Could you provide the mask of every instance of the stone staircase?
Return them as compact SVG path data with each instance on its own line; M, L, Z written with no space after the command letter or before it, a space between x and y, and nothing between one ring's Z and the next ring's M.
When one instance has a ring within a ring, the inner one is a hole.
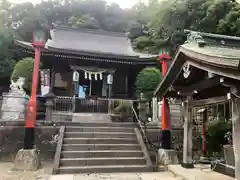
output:
M62 126L60 130L59 142L58 143L54 163L53 174L67 174L90 173L100 173L123 172L149 172L153 171L153 167L145 145L141 135L135 124L131 123L69 123L65 126Z

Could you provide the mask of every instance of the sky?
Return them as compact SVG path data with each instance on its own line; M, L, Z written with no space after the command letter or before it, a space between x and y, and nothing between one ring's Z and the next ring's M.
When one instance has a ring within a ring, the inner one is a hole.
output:
M122 8L130 8L140 0L105 0L110 3L115 3L119 4ZM10 0L10 2L15 3L30 2L34 3L35 4L39 3L43 0Z

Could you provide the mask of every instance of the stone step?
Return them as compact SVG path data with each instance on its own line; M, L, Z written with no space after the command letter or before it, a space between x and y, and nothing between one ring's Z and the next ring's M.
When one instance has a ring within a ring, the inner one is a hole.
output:
M63 144L119 144L120 147L121 145L122 144L135 144L137 143L137 139L135 138L64 138L63 140Z
M120 127L90 127L92 126L86 127L81 127L69 126L65 128L65 132L129 132L133 133L134 132L134 128Z
M122 145L116 144L92 144L88 143L90 144L63 144L62 150L65 151L78 151L83 150L81 151L87 150L91 151L92 150L99 150L97 151L106 150L120 150L118 151L125 150L141 150L141 146L140 145L135 143L133 144L120 144Z
M60 167L65 166L88 166L101 165L105 166L106 165L145 165L146 163L146 159L145 161L144 157L121 157L115 158L117 157L113 157L111 158L68 158L60 159Z
M111 116L110 114L98 113L74 113L73 116L72 121L75 122L88 122L93 123L93 122L97 123L95 122L106 123L111 123Z
M134 133L130 133L114 132L66 132L64 135L65 138L111 138L109 137L114 138L119 138L136 137L136 134Z
M153 170L153 168L145 165L120 165L116 166L110 165L107 165L103 166L86 166L74 167L70 166L66 167L60 167L59 169L59 173L62 174L71 174L88 173L106 173L129 172L152 172Z
M113 122L109 123L95 122L61 122L61 125L68 126L66 127L71 127L72 125L72 127L76 126L81 127L124 127L129 128L129 127L133 128L138 126L137 125L136 123L130 123L132 122L128 123L125 122L121 123L111 123Z
M143 152L139 150L137 151L121 151L117 150L113 151L106 150L102 151L98 151L94 150L96 151L62 151L61 156L61 158L78 158L99 157L142 157L144 156Z

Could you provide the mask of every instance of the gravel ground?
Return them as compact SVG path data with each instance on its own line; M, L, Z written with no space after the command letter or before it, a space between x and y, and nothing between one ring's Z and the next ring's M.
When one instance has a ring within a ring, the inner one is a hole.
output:
M47 180L50 178L52 169L52 165L49 161L49 163L45 162L46 163L41 163L43 164L43 168L37 171L14 171L12 170L13 164L11 163L0 163L0 180Z

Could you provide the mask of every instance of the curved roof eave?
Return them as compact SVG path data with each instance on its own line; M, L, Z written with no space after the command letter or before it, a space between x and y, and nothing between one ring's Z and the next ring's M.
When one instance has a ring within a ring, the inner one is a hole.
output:
M181 45L177 52L175 57L167 73L163 78L159 85L157 87L154 92L154 96L158 96L161 100L165 94L166 94L168 90L173 84L180 74L184 65L186 62L195 67L216 74L233 79L240 80L240 76L239 67L240 57L230 58L226 58L229 60L234 60L234 63L230 62L226 62L219 65L220 64L218 63L223 61L223 57L218 57L219 61L214 61L208 59L210 58L217 57L215 56L210 56L207 54L202 53L191 50L191 53L196 53L195 55L191 54L185 50L188 50L185 45ZM196 54L200 54L200 56L196 56ZM236 50L239 52L240 55L240 50Z
M124 59L132 61L137 61L140 63L145 63L143 62L149 63L157 61L154 59L157 58L157 55L142 54L140 53L135 56L119 55L103 53L79 51L63 49L56 48L54 47L48 46L48 43L46 43L44 50L45 51L51 51L59 53L65 53L81 55L102 57L106 57L117 59ZM33 48L32 43L18 40L15 39L14 42L17 45L21 47L25 48L29 50L33 50Z
M233 49L222 47L212 47L208 46L200 47L197 45L192 44L194 43L190 43L188 44L184 44L180 46L180 51L188 57L191 58L195 59L204 63L218 67L222 67L227 68L237 69L239 65L240 55L239 57L240 49Z

